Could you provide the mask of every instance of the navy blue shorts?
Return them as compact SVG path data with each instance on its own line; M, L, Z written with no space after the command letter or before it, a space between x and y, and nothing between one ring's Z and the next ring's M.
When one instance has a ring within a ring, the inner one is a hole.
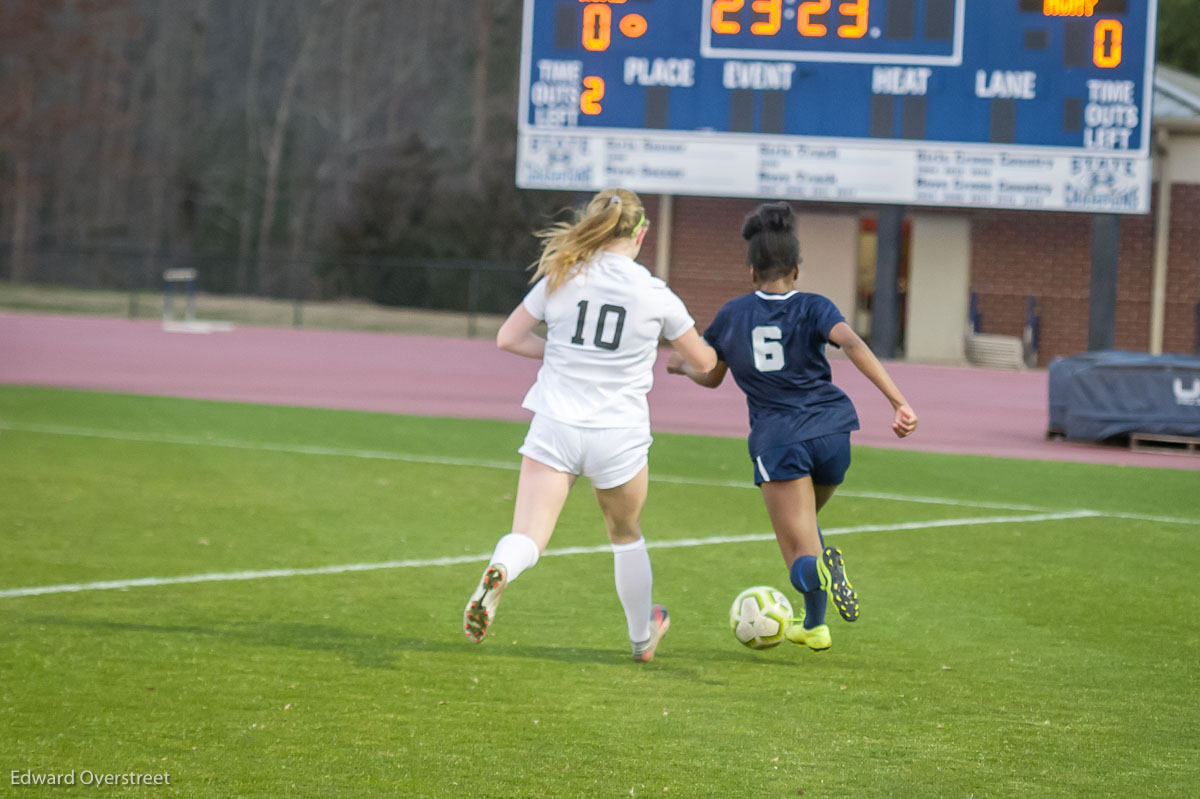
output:
M766 481L785 481L811 476L814 484L826 486L840 485L851 463L850 434L844 431L790 444L765 449L758 453L751 453L754 464L754 481L757 486Z

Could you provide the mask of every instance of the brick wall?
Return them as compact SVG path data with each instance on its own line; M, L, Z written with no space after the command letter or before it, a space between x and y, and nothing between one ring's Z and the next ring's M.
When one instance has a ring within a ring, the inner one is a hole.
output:
M1053 358L1086 350L1090 291L1091 216L1085 214L972 211L972 240L971 289L977 293L982 332L1020 336L1024 326L1027 297L1035 296L1041 321L1039 364L1044 366ZM1195 352L1195 310L1200 294L1200 185L1175 185L1172 190L1172 215L1164 351ZM1148 216L1121 216L1116 317L1114 342L1116 349L1148 350L1156 206Z
M746 242L740 237L743 219L760 204L763 200L695 197L675 197L670 283L672 287L683 299L702 330L726 301L753 290L747 259ZM847 205L792 203L797 213L831 213L855 216L859 211L856 207ZM804 256L804 242L800 253Z
M1165 315L1164 352L1196 352L1200 332L1197 328L1197 305L1200 301L1200 185L1190 184L1174 187L1172 192L1171 221Z
M977 292L983 332L1020 336L1025 325L1027 298L1034 295L1041 321L1039 365L1045 366L1052 358L1086 351L1090 286L1091 216L1083 213L953 210L971 218L971 290ZM702 329L726 300L751 290L740 228L743 217L761 201L752 200L689 197L675 197L670 283L688 306ZM1172 187L1170 250L1164 338L1164 351L1192 353L1196 348L1196 307L1200 300L1200 185L1184 184ZM1115 342L1117 349L1148 350L1154 239L1154 214L1121 216ZM832 213L875 217L874 206L794 203L799 213ZM643 250L642 263L652 265L654 244L649 238ZM657 209L657 197L646 196L647 209Z

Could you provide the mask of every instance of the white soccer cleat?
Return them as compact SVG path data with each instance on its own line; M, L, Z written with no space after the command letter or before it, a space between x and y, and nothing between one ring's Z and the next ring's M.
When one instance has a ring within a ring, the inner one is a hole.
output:
M632 657L635 662L648 662L654 659L656 647L665 635L670 625L668 610L662 604L656 604L652 607L650 620L651 634L650 638L644 642L632 642Z
M464 632L469 639L477 643L481 642L486 635L489 627L495 617L496 610L501 594L507 583L506 568L500 564L493 564L488 566L480 580L479 584L469 601L464 611Z

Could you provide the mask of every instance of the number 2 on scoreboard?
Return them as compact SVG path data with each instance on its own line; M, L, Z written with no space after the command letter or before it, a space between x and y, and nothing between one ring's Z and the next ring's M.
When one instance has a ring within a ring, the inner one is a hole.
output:
M827 31L826 25L811 22L811 17L825 14L829 12L832 0L811 0L800 4L797 16L797 24L798 30L802 36L817 37L824 36Z
M735 20L727 19L727 15L737 13L744 5L744 0L714 0L711 9L711 27L714 32L724 34L735 34L741 31L741 24Z
M602 107L600 101L605 95L605 83L602 77L596 76L585 76L582 81L585 88L580 95L580 110L587 115L597 115L601 113Z

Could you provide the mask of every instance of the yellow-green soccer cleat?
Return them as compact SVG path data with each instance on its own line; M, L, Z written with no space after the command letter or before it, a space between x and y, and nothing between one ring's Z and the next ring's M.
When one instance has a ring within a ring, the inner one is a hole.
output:
M830 599L842 617L849 622L855 621L859 615L859 604L857 594L853 589L847 577L841 550L826 546L818 563L818 570L822 589L828 593Z
M806 646L817 652L827 651L831 646L831 636L828 626L823 624L810 629L804 629L802 618L793 620L786 633L788 640L800 646Z
M502 564L492 564L487 567L475 591L471 597L464 611L464 632L469 639L477 643L482 641L495 617L496 610L501 594L507 583L506 570Z

